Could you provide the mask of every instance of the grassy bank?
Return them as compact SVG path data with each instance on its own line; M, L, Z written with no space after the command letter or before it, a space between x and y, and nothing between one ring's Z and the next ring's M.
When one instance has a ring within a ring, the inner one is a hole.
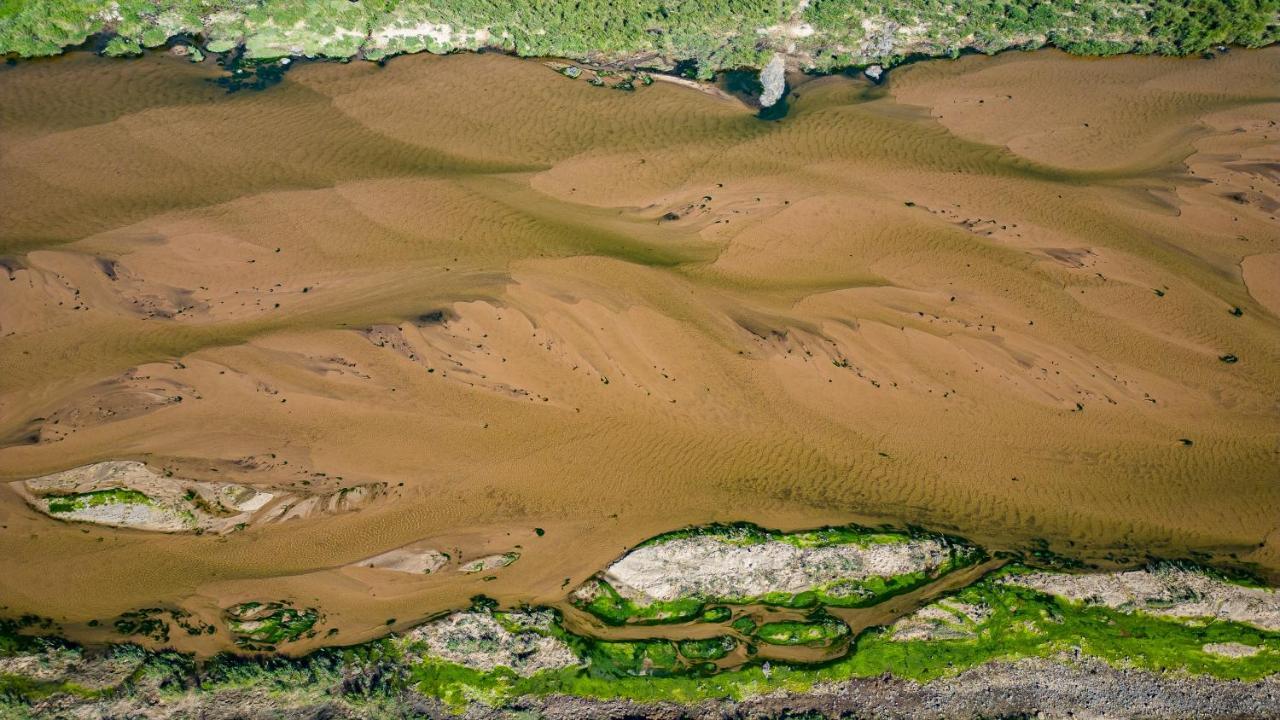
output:
M1280 33L1278 0L1081 0L1077 2L1026 0L910 0L886 5L865 0L815 0L804 5L782 0L740 0L732 3L665 0L565 2L454 0L427 3L420 0L240 0L0 0L0 52L25 57L54 55L97 34L112 33L103 51L124 57L181 37L210 52L227 52L242 46L248 59L268 60L289 56L379 59L398 54L498 48L521 55L631 61L706 78L720 70L763 66L776 50L792 55L800 66L821 71L878 63L890 66L912 55L953 56L968 49L984 52L1055 45L1076 54L1105 55L1130 52L1181 55L1201 53L1223 44L1256 47L1275 42Z

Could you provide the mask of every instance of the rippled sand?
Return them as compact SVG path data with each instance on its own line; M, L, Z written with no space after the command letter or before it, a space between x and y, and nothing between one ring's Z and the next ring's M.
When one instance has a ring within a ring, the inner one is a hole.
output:
M190 477L317 494L363 483L386 483L389 491L369 507L213 536L151 534L53 522L0 488L0 607L54 616L74 638L110 637L83 624L141 606L178 605L213 622L233 602L290 597L321 608L343 643L377 635L485 593L506 601L554 602L638 540L687 523L740 519L789 528L855 520L926 524L1000 549L1046 539L1056 551L1093 557L1231 553L1280 573L1280 254L1280 51L1274 48L1200 60L1141 58L1083 60L1050 51L912 64L879 88L849 77L814 78L797 88L786 120L763 123L737 102L662 83L628 94L575 83L534 62L487 54L401 57L387 64L301 64L269 91L229 94L207 81L217 69L163 56L115 62L82 54L0 68L0 479L18 480L106 459L134 459ZM486 576L443 571L423 577L351 564L419 540L461 562L515 550L521 560ZM225 635L177 641L210 652Z

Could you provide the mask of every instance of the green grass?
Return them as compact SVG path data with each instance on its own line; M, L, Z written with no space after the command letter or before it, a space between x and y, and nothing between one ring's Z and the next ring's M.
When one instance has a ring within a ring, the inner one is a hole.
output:
M134 490L119 488L113 488L104 490L48 497L48 509L50 513L67 513L98 506L118 504L133 505L154 505L153 501L145 494Z

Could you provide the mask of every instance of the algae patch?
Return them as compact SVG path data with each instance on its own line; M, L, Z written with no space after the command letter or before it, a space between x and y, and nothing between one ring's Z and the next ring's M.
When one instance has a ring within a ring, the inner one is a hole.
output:
M316 637L315 627L323 617L316 608L298 609L287 601L263 602L251 601L236 605L226 610L227 624L237 646L246 650L261 651L273 651L278 644Z
M980 549L944 536L916 535L851 526L795 533L781 533L743 524L681 531L654 538L631 551L573 594L571 602L610 624L674 622L695 618L707 603L743 605L762 604L792 608L869 606L924 585L956 569L978 562L983 555Z
M156 532L230 533L256 523L276 522L323 513L335 513L360 507L380 497L386 488L380 483L349 487L327 495L302 495L292 490L265 490L238 483L199 481L159 473L144 463L135 461L104 461L10 484L31 507L55 519Z

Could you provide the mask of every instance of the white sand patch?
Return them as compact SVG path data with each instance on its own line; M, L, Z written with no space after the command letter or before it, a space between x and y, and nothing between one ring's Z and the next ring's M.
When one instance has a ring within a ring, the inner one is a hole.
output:
M1274 631L1280 630L1280 595L1273 589L1247 587L1224 581L1199 572L1174 568L1161 568L1154 570L1083 574L1039 573L1007 576L1003 582L1037 590L1087 604L1178 618L1213 618L1243 623Z
M1202 648L1203 652L1231 658L1251 657L1261 652L1261 648L1236 642L1229 642L1225 643L1212 643L1204 645Z
M465 573L474 573L501 568L510 565L520 558L520 554L516 552L508 552L506 553L486 556L468 562L459 567L459 571Z
M430 574L439 570L449 562L449 556L420 542L382 553L353 564L360 567L375 568L411 574Z
M428 38L442 45L451 45L454 35L452 25L425 22L410 26L387 26L379 28L372 33L370 38L373 43L381 45L398 38Z
M991 616L991 609L982 606L966 603L951 599L944 599L920 609L894 623L891 627L891 639L895 641L966 639L976 637L976 628Z
M716 598L750 598L773 592L797 593L842 581L857 581L875 576L888 577L923 571L932 572L949 559L948 549L938 540L924 539L898 543L874 543L863 546L850 544L819 547L801 547L779 540L743 545L706 534L639 547L607 569L603 577L623 596L639 604L689 597Z

